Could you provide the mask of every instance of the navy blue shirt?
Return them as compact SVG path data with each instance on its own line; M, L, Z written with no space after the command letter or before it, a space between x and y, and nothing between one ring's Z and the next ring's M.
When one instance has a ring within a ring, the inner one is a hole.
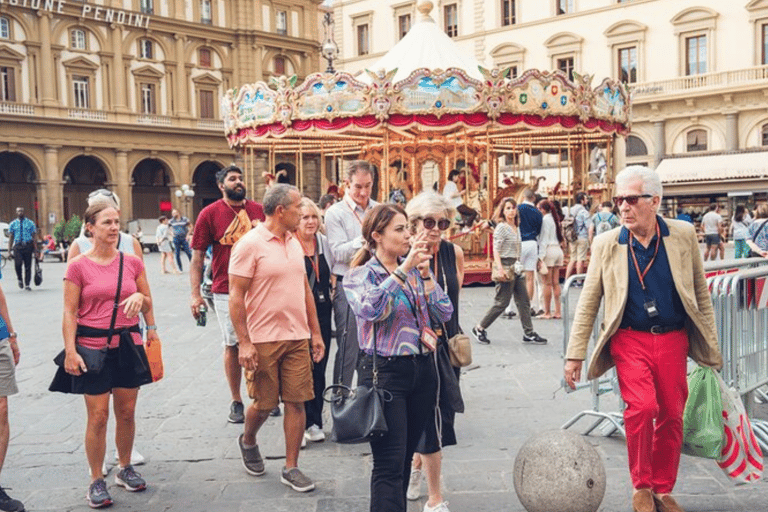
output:
M541 231L542 222L543 216L539 210L534 206L530 204L521 203L518 207L520 222L519 228L521 237L521 241L525 241L536 240Z
M661 326L668 327L682 325L687 317L685 310L674 284L669 262L664 243L664 238L670 235L668 227L662 218L657 216L657 220L662 238L655 261L644 278L645 290L641 286L631 253L628 248L629 287L627 303L620 327L643 331L648 331L654 326ZM657 236L655 235L646 249L633 236L633 247L640 271L643 272L653 257L655 251ZM655 300L658 315L654 317L649 317L646 311L645 304L651 300ZM626 227L622 227L618 242L622 244L629 244L629 231Z

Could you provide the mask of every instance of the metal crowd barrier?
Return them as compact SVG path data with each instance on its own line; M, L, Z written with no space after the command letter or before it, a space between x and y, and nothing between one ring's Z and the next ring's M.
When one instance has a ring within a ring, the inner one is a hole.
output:
M588 388L592 398L592 408L581 411L563 425L561 429L568 429L581 419L586 417L597 418L582 435L588 435L600 426L604 436L612 436L616 431L625 437L623 414L624 404L620 397L615 369L612 369L602 377L588 382L580 382L576 384L576 392ZM563 347L562 356L565 357L571 329L570 306L570 292L576 283L583 283L586 273L572 276L565 281L561 294L563 327ZM619 397L620 412L604 412L600 410L600 396L612 392ZM595 321L587 352L592 353L599 334L599 327L603 320L603 306L602 303ZM581 374L585 375L588 367L589 357L584 362ZM562 379L562 387L567 392L573 392Z
M755 307L760 297L748 302L750 290L756 290L758 280L762 280L767 300L768 298L768 260L764 258L747 258L735 260L724 260L704 263L704 271L707 276L715 315L717 333L724 362L722 374L725 382L737 389L742 396L747 395L768 400L768 395L759 388L768 384L768 299L760 309ZM604 435L609 436L618 431L624 436L623 419L624 403L621 399L615 368L599 379L578 383L576 391L589 388L592 399L592 409L581 411L563 425L563 429L569 428L583 417L598 418L583 434L587 435L600 426ZM571 330L570 292L576 283L583 283L586 274L572 276L565 282L561 296L563 316L563 358L566 352ZM768 452L768 421L752 420L755 435L764 452ZM600 396L613 391L619 398L619 411L607 412L600 411ZM603 316L602 304L589 342L588 355L594 350ZM582 374L586 374L589 358L585 361ZM572 391L562 379L562 387L568 392ZM751 410L750 400L745 400L747 411Z

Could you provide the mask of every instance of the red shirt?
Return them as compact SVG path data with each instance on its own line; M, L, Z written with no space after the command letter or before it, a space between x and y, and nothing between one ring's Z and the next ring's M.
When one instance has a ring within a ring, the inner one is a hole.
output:
M192 242L192 249L206 251L209 245L213 245L212 256L212 270L213 276L212 293L228 294L228 269L232 246L219 244L219 240L223 237L227 229L239 211L245 208L250 220L265 221L262 205L246 199L244 206L231 206L221 199L204 208L197 217Z

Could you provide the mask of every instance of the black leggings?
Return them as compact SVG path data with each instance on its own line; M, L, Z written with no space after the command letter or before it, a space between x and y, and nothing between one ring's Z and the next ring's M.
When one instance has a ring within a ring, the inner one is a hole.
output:
M393 399L384 402L384 414L389 428L386 435L370 443L373 457L370 505L370 512L406 512L406 495L413 454L427 421L434 418L436 401L437 381L434 359L431 355L418 356L377 357L379 387L389 392ZM359 374L362 383L367 386L372 386L372 356L360 354Z

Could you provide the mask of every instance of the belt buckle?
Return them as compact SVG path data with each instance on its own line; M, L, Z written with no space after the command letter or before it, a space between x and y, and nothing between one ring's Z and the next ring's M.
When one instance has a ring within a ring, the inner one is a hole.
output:
M661 326L656 325L651 327L650 332L655 335L658 335L663 334L663 327Z

